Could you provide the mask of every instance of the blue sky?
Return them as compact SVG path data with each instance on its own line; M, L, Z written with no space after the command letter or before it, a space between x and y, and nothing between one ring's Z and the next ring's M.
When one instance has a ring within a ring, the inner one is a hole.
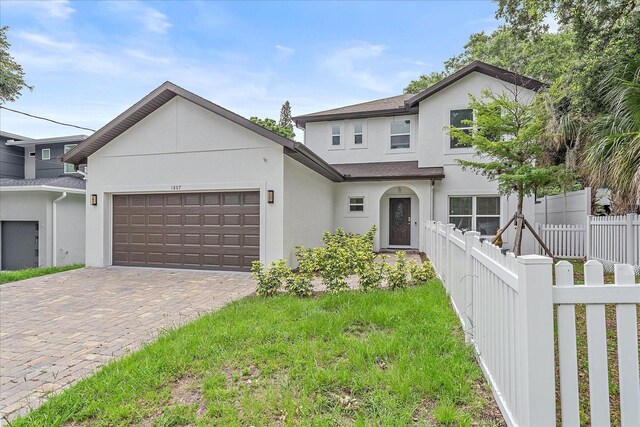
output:
M3 0L0 4L0 25L11 27L8 34L12 54L25 69L27 82L35 87L33 92L25 91L19 100L8 107L95 129L99 128L163 82L169 80L241 115L278 118L282 102L289 100L296 115L399 94L409 81L424 73L440 69L444 60L461 51L471 32L493 31L499 24L494 18L496 4L490 1L376 2L255 2L166 1L162 2L123 1L78 2L58 1L36 2ZM59 136L83 132L0 110L1 130L33 137Z

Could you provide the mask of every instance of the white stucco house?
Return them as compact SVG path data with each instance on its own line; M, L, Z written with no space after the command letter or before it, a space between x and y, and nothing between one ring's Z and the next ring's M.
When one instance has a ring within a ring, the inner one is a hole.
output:
M296 125L305 130L304 143L291 141L167 81L62 157L65 162L88 165L86 220L86 265L93 266L117 265L209 269L248 270L253 259L269 262L283 257L293 264L294 247L320 245L322 232L341 227L349 232L363 232L377 224L376 249L397 248L425 250L425 220L436 219L490 235L514 213L515 201L498 195L497 184L471 172L463 172L454 160L474 155L468 148L458 148L445 128L473 115L467 106L469 92L478 96L485 87L499 92L518 86L522 96L532 97L543 83L477 61L419 94L408 94L295 117ZM526 214L533 219L533 200L526 200ZM507 247L512 243L513 229L503 238Z

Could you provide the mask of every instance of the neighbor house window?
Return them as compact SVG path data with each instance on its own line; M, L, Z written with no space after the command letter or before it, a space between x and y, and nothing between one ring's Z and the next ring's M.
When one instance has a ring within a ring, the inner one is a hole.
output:
M363 143L363 125L361 124L354 124L354 144L357 145L362 145Z
M338 125L333 125L331 128L331 138L332 136L331 142L332 146L340 146L341 144L341 127Z
M449 197L449 222L455 225L456 229L478 231L482 234L480 235L490 236L495 235L497 230L500 226L500 196L462 196L460 197Z
M393 149L410 148L410 120L403 120L399 121L391 121L390 142L390 148Z
M50 149L48 148L44 149L42 149L41 154L41 160L50 160Z
M473 109L461 109L457 110L450 110L450 126L455 128L460 129L465 133L468 134L472 131L473 126L467 122L473 120ZM464 147L456 137L450 136L450 148L462 148Z
M349 197L349 212L363 212L364 210L364 197L358 196L354 196L356 197Z
M64 172L67 173L73 173L75 172L75 168L73 164L69 163L64 163ZM70 144L64 146L64 152L65 154L73 149L78 144Z

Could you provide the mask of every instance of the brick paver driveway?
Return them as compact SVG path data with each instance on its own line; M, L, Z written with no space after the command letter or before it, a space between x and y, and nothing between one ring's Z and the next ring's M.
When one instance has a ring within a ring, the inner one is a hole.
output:
M112 267L101 269L87 268L0 285L0 419L0 424L39 405L47 393L60 390L93 372L101 365L139 347L155 337L160 330L178 325L253 292L255 285L248 273L232 273Z

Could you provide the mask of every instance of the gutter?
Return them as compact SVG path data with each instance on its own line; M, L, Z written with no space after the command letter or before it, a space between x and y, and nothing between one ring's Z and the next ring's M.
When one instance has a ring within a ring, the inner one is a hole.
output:
M337 179L336 183L337 182L344 181L344 176L320 157L303 144L299 142L294 141L293 148L294 151L300 154Z
M68 192L64 191L61 196L56 199L52 202L52 250L52 266L55 267L57 266L57 203L63 200L67 197L67 193Z

